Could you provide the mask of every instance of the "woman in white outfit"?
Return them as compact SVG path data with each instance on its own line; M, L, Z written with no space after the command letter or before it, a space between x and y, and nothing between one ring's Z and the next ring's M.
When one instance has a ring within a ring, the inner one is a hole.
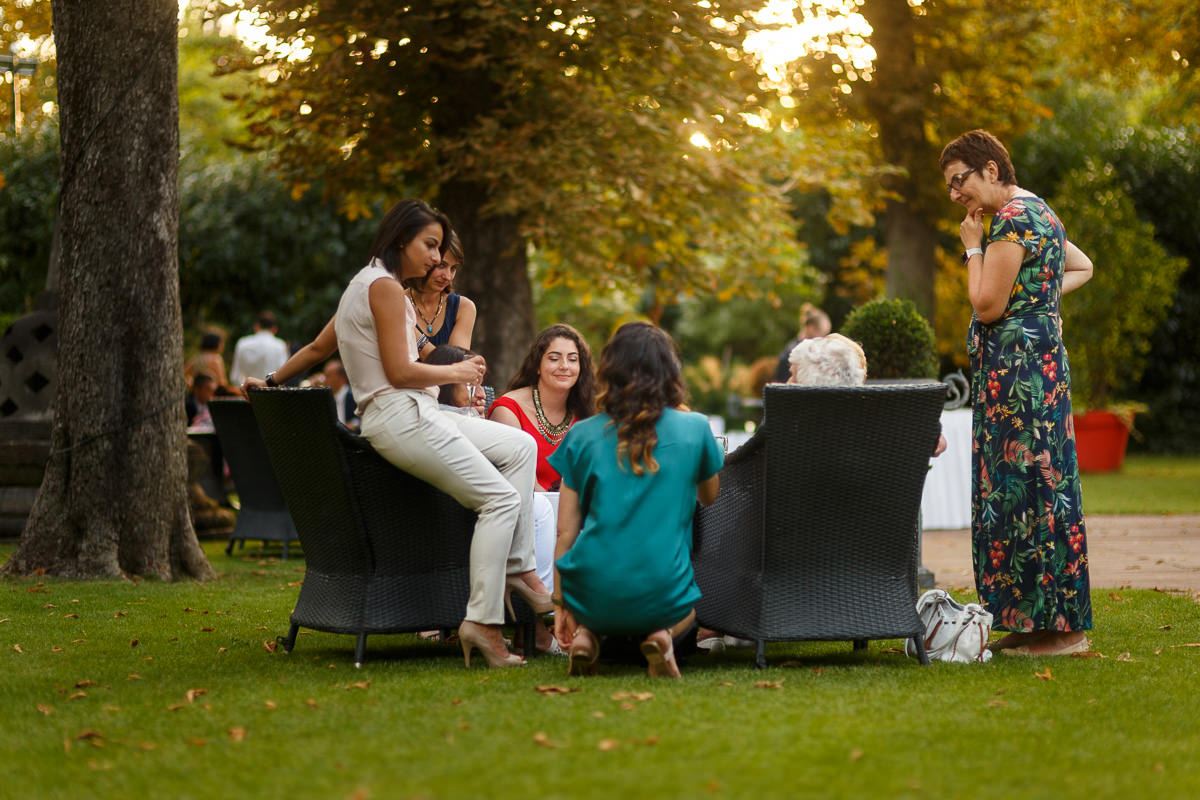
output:
M441 262L441 249L451 233L449 219L420 200L401 201L385 215L370 251L368 264L351 281L322 337L332 336L347 373L358 407L361 433L379 453L396 466L432 484L479 514L470 549L470 598L458 633L468 667L472 649L480 649L491 667L523 666L525 660L507 650L501 631L508 594L515 590L540 614L551 611L550 595L536 574L531 504L536 464L536 447L527 435L483 419L445 412L438 409L437 386L447 383L481 384L487 366L480 355L448 366L420 363L415 338L416 314L402 284L418 281ZM277 375L271 375L265 383L275 385Z

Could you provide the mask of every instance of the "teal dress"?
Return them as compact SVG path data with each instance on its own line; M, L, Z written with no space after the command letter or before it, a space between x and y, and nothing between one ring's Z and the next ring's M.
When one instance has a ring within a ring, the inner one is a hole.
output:
M1080 631L1092 628L1087 546L1072 419L1070 368L1057 321L1064 268L1065 235L1059 219L1040 197L1018 197L1005 204L993 218L987 240L1020 243L1026 251L1004 314L988 325L973 317L967 343L972 366L973 423L972 492L972 548L977 591L982 605L993 614L995 629L1022 632L1037 630Z
M692 526L697 484L716 474L723 462L723 454L702 414L666 409L656 426L658 441L652 453L659 466L658 472L634 475L626 459L618 465L616 430L607 414L599 414L575 424L548 461L562 476L564 485L578 493L583 522L573 547L557 561L563 599L580 624L594 632L604 634L645 634L671 626L687 615L701 595L691 566Z

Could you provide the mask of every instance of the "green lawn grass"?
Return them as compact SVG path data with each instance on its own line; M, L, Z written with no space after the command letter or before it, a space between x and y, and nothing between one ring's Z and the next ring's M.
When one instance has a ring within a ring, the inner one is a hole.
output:
M1085 512L1089 514L1200 514L1200 456L1131 455L1127 457L1121 470L1113 473L1082 473L1082 493Z
M1095 648L1107 658L1024 659L999 657L990 664L926 666L891 652L899 642L877 642L856 654L847 642L769 645L770 669L756 672L746 650L688 659L682 681L651 681L638 666L612 666L595 679L565 678L566 661L543 656L521 670L464 669L458 649L405 636L371 637L364 669L352 668L353 638L316 633L301 636L291 656L263 646L285 630L303 562L221 554L219 542L205 545L221 577L212 583L94 582L30 579L0 581L0 709L0 796L52 798L113 797L513 798L606 797L970 797L1000 786L1003 796L1074 798L1179 797L1195 793L1200 772L1200 720L1194 698L1200 663L1199 607L1189 596L1095 589ZM570 694L539 694L538 686L568 687Z

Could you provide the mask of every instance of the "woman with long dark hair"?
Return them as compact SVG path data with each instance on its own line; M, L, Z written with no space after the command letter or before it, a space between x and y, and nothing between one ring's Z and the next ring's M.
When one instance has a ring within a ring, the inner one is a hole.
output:
M531 504L537 453L528 436L479 418L440 411L437 403L438 387L443 384L479 384L487 370L483 357L475 355L452 364L436 365L419 362L415 310L404 288L424 278L441 261L443 244L452 231L448 219L419 199L399 202L383 219L368 256L368 264L356 274L342 296L336 313L315 341L264 381L269 386L285 380L315 354L339 351L357 403L361 434L389 462L437 487L479 514L470 549L470 594L464 620L458 632L467 666L473 649L479 649L492 667L523 666L524 659L509 652L500 631L509 592L519 592L536 612L550 612L550 596L535 572Z
M723 454L703 415L684 410L685 391L679 358L673 340L663 331L650 323L636 322L621 326L602 351L598 373L601 388L598 414L575 425L549 460L562 477L555 574L555 634L569 649L572 673L592 671L598 655L600 634L642 635L641 651L648 661L650 676L680 676L674 656L673 640L694 624L694 604L700 596L690 561L692 518L697 500L708 505L716 499Z

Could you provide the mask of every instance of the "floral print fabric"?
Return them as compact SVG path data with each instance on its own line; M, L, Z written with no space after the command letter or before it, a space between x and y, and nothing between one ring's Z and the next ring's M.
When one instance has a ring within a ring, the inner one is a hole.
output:
M1060 338L1058 314L1064 265L1065 234L1060 220L1041 198L1019 197L1003 206L992 219L986 242L1012 241L1027 249L1003 317L987 325L973 317L967 343L972 368L973 434L972 471L972 551L977 590L982 604L993 614L995 628L1010 631L1078 631L1092 628L1087 551L1072 419L1068 356Z

